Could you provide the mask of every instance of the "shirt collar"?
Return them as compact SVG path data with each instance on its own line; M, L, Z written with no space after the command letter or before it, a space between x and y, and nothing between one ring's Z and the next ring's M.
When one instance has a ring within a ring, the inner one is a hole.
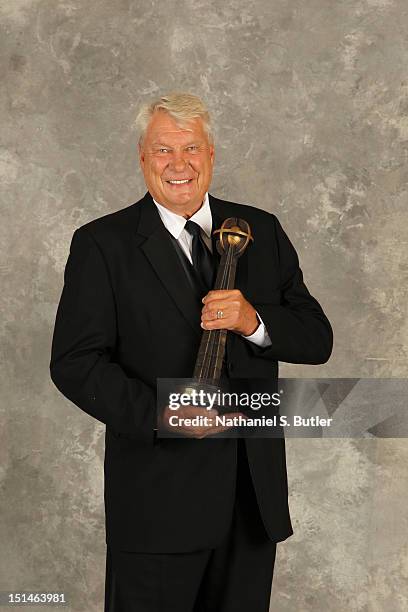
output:
M178 240L183 229L187 220L182 216L177 214L160 204L153 198L153 200L157 208L163 223L170 233ZM206 192L204 196L203 202L199 210L190 217L190 220L193 221L199 225L208 237L211 237L212 223L212 216L209 201L208 192Z

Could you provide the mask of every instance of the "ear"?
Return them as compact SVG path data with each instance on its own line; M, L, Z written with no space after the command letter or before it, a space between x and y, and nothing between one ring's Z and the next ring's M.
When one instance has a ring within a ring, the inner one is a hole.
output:
M215 153L215 149L214 144L210 144L209 148L210 154L211 165L215 164L214 163Z
M145 153L141 143L138 143L139 159L140 165L143 170L145 159Z

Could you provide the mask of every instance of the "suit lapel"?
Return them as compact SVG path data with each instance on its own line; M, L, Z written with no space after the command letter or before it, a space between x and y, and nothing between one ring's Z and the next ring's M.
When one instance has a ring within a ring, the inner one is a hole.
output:
M150 193L147 193L140 203L140 218L137 233L146 238L141 247L155 272L182 315L192 327L197 334L201 336L201 304L197 299L192 289L188 278L172 243L168 232L161 219Z
M202 331L200 325L202 305L192 290L190 283L179 257L171 241L170 236L161 219L149 191L139 203L140 209L140 215L137 230L138 237L146 238L140 245L155 272L182 315L188 322L197 334L201 335ZM226 218L237 215L236 208L231 204L215 198L209 194L209 201L213 222L212 230L218 229ZM238 261L235 287L241 290L244 295L247 287L248 269L248 248ZM215 248L215 241L213 237L213 248Z

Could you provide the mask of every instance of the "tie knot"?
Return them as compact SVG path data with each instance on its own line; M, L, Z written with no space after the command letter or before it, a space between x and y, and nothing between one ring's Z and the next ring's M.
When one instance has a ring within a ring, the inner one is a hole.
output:
M200 236L200 226L196 223L188 219L185 225L185 228L188 233L193 236Z

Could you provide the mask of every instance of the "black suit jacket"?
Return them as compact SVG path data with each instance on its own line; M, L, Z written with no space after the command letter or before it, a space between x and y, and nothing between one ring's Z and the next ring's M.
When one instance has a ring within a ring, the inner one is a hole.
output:
M227 533L234 499L237 443L236 439L165 439L156 437L156 378L191 377L201 337L200 316L202 305L195 295L150 194L146 193L142 200L128 207L90 222L75 231L65 271L65 282L56 317L50 368L52 380L63 394L85 412L106 424L104 473L105 481L106 542L123 550L153 552L182 552L217 546ZM320 364L329 358L332 346L331 327L319 304L309 293L303 282L296 252L274 215L253 207L220 200L210 195L209 199L215 230L226 217L235 216L248 220L255 240L239 260L235 285L260 313L272 342L270 347L260 348L237 334L229 333L227 343L229 377L277 379L278 360L295 363ZM265 526L271 539L281 542L293 533L289 513L284 439L248 439L246 443L250 469Z

